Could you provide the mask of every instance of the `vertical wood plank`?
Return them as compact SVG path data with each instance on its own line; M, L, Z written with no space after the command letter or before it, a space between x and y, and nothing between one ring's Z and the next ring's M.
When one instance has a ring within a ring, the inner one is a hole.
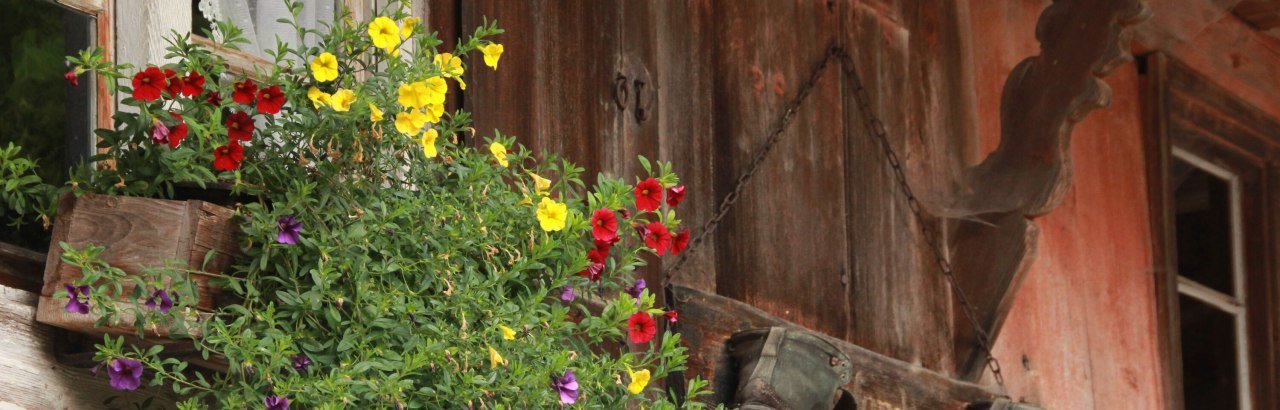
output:
M716 289L720 294L740 300L788 320L837 337L846 337L851 319L845 287L841 279L849 274L846 228L844 134L840 119L843 112L838 75L824 75L773 152L716 233ZM834 3L818 2L785 3L757 1L743 1L717 4L713 54L715 117L713 125L717 200L732 190L739 175L747 170L747 163L760 149L783 106L793 97L838 34L839 17Z

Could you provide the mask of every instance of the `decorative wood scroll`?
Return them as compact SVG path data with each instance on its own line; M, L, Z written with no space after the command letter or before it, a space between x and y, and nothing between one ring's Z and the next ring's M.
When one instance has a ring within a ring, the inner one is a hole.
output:
M964 182L969 191L956 197L945 212L960 217L952 232L953 263L963 289L974 304L978 320L994 338L1009 310L1015 292L1035 253L1037 228L1032 218L1049 213L1061 203L1071 182L1070 136L1073 126L1094 109L1109 105L1110 89L1100 78L1133 59L1128 50L1131 26L1149 17L1150 12L1140 0L1056 0L1041 14L1035 34L1041 45L1041 54L1025 59L1010 72L1001 98L1001 139L997 149L981 163L965 171ZM955 326L958 374L973 380L980 376L985 357L973 328L967 324ZM960 310L956 309L956 323L966 321Z
M845 388L855 395L858 409L957 409L976 404L981 408L992 408L988 404L999 401L1001 395L987 387L953 379L917 365L887 357L840 339L817 334L831 343L852 359L853 376ZM713 403L728 403L736 389L736 378L724 344L732 334L742 330L772 326L803 327L768 314L753 306L731 299L680 286L673 286L672 296L680 311L679 331L684 340L682 345L689 347L690 368L700 370L696 375L713 382L714 396L707 399Z

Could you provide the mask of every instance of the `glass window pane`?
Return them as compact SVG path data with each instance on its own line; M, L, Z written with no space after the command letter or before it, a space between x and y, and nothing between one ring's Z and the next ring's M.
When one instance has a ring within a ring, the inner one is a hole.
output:
M90 154L93 101L93 82L87 75L79 76L79 87L70 87L62 75L69 70L64 57L92 45L95 22L88 16L42 0L0 0L0 75L0 145L16 144L22 147L22 155L37 162L40 174L47 183L58 184L66 181L69 168L77 164ZM48 233L35 224L28 224L18 229L0 224L0 240L41 251L48 247Z
M1237 385L1237 369L1235 316L1185 295L1179 295L1183 384L1185 408L1189 410L1202 409L1233 409L1239 407L1239 393Z
M1178 274L1228 295L1235 295L1233 279L1231 245L1230 186L1229 182L1183 160L1174 158L1171 178L1174 186L1175 223Z

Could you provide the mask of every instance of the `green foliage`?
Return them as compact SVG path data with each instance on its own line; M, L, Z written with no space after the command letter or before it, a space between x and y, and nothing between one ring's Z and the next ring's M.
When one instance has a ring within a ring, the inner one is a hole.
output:
M163 67L178 73L199 72L208 79L204 90L222 95L216 102L200 96L166 96L154 101L122 100L134 109L116 114L114 129L98 131L102 153L93 160L113 163L73 179L76 189L119 195L170 197L175 183L231 183L235 192L256 199L237 207L245 257L216 284L240 302L218 307L206 321L192 322L196 293L185 267L170 263L133 276L100 261L101 247L65 248L64 260L86 273L80 283L94 286L90 304L104 326L123 318L137 318L137 337L148 338L146 329L163 325L180 335L201 334L193 340L203 357L220 356L231 365L225 374L192 372L187 362L165 356L162 347L138 348L108 336L99 347L96 359L137 358L145 364L149 384L167 386L185 399L179 408L258 408L268 394L280 395L305 408L542 408L559 406L561 399L548 380L572 369L582 392L574 406L586 408L677 407L654 382L638 395L628 391L629 371L649 370L655 382L683 369L688 357L678 334L665 333L651 341L618 349L633 313L664 319L648 289L635 298L623 291L633 284L631 275L653 252L633 227L657 221L674 230L680 225L673 211L638 211L630 183L601 175L594 187L583 186L580 168L550 152L540 160L509 136L496 132L478 144L466 112L446 113L426 126L438 134L438 156L427 156L419 132L401 133L394 118L415 109L400 105L400 87L444 76L454 88L465 74L449 76L434 60L442 41L419 25L396 55L372 45L367 24L342 16L326 32L297 28L297 36L316 46L278 44L268 52L275 64L270 71L254 74L260 86L279 85L289 103L275 116L232 101L233 85L245 77L228 71L221 56L177 36L168 48L175 63ZM617 210L619 242L611 248L600 282L578 275L588 267L587 251L594 248L590 215L600 209ZM250 112L258 123L252 139L243 143L245 160L231 171L214 170L215 148L229 144L225 118L232 112ZM113 89L132 94L127 68L104 61L100 52L89 51L69 60L82 69L106 76ZM467 72L491 69L468 58L503 31L488 21L453 48ZM176 148L151 141L157 122L168 123L171 113L181 114L191 134ZM338 79L317 83L308 66L322 51L338 56ZM544 230L538 205L547 200L567 206L563 229ZM178 304L166 314L138 307L154 288L172 291ZM334 104L313 104L307 92L337 93L349 89L358 97L347 111ZM648 173L668 187L679 183L669 164L641 159ZM302 227L298 244L278 242L283 217L294 216ZM221 23L213 36L234 48L239 30ZM403 25L408 15L403 1L380 13ZM692 398L705 394L706 383L695 379L682 394ZM505 167L489 147L494 142L510 149ZM303 354L311 361L307 370L296 369L292 361ZM559 298L566 287L581 295L571 303ZM538 189L533 175L551 179L550 189ZM371 104L386 112L383 120L371 120ZM515 330L513 338L504 337L503 327Z

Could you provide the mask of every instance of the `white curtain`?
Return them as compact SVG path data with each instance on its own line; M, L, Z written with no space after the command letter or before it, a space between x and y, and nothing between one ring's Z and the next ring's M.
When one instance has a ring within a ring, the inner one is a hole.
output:
M239 45L243 51L266 58L267 54L262 51L274 49L277 39L288 44L295 44L298 40L297 34L291 26L278 22L279 19L292 19L284 0L200 0L199 11L210 21L227 21L242 29L249 44ZM299 26L323 31L326 23L331 23L338 9L338 0L298 0L303 6L298 19ZM305 45L314 45L317 39L313 35L305 39Z

